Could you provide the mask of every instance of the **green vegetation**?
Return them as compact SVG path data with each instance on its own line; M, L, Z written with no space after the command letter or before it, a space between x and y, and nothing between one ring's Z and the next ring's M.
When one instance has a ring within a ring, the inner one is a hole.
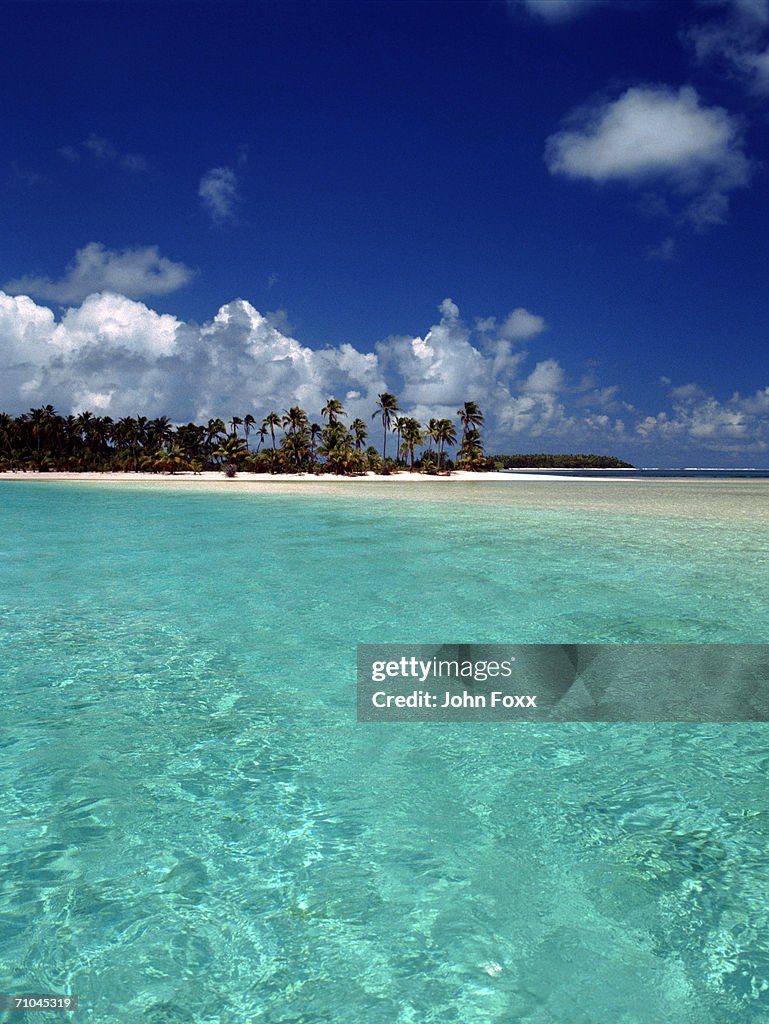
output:
M205 424L172 424L168 418L124 417L118 420L88 412L62 417L51 405L34 409L17 417L0 412L0 470L75 471L132 471L162 473L185 471L221 470L231 476L239 470L267 473L334 473L353 475L372 471L388 473L407 468L437 473L450 471L454 464L447 458L446 450L457 443L457 430L451 420L432 420L426 429L414 417L399 417L397 397L384 391L371 418L382 421L382 455L372 446L367 447L368 425L358 417L347 427L347 412L339 400L330 396L320 413L323 423L313 423L301 407L268 412L260 422L251 414L211 419ZM488 469L479 432L484 419L476 404L468 401L457 413L463 425L462 441L456 456L456 465L470 469ZM386 457L388 434L396 434L395 459ZM252 433L258 439L255 448L252 444Z
M635 468L630 464L614 457L589 454L539 454L494 455L492 459L497 469L524 468L573 468L577 469L590 468Z
M518 467L626 467L620 460L590 455L539 455L485 456L481 430L485 420L476 402L469 401L456 411L462 434L451 419L430 419L426 427L413 417L400 416L397 396L386 392L380 394L372 419L382 422L382 455L372 446L364 447L368 439L368 424L358 417L346 426L347 413L339 399L329 398L321 411L322 424L312 422L298 405L281 412L269 411L258 426L253 414L231 416L229 420L209 419L206 424L172 424L168 417L124 417L118 420L88 412L63 417L50 404L15 417L0 412L0 470L77 471L131 471L165 473L221 470L232 476L239 470L262 473L335 473L353 476L371 471L387 474L401 470L443 474L455 468L479 471ZM386 456L388 435L395 435L395 459ZM452 461L447 454L451 448L457 448ZM252 448L251 434L259 439Z
M382 458L386 460L386 448L387 434L391 427L394 418L394 413L399 409L396 396L388 392L384 392L378 396L378 401L376 410L371 418L381 418L383 426L383 437Z

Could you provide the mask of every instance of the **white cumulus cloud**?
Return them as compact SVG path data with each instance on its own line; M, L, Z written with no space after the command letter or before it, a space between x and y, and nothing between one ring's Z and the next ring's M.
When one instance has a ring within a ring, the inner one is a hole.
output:
M203 325L188 323L125 296L109 292L94 294L57 316L28 297L0 293L0 409L16 414L34 406L50 404L64 414L88 409L103 415L166 415L178 422L251 413L257 417L299 404L317 421L328 397L342 398L349 415L370 422L379 392L390 391L398 395L401 412L425 422L432 417L457 419L457 410L467 399L478 402L487 418L484 433L488 451L598 451L632 458L632 451L719 451L748 453L769 450L769 388L722 401L692 384L674 386L666 381L667 406L649 415L623 400L618 384L597 381L594 373L574 381L559 360L546 356L527 368L528 357L484 318L484 332L464 324L455 301L443 301L437 321L422 335L389 337L367 353L346 342L316 350L300 342L242 298L225 304ZM372 423L370 436L379 443L380 433Z
M637 184L658 181L669 185L687 197L686 216L699 227L724 221L728 205L728 193L749 183L751 164L743 150L739 122L721 107L705 107L693 87L683 87L677 91L660 86L637 86L629 89L617 99L577 110L571 117L567 126L550 137L546 143L545 159L551 173L574 179L586 179L598 183L621 181Z
M177 335L180 324L176 318L168 314L158 314L143 304L121 295L106 292L90 295L80 306L67 309L53 333L52 340L61 353L96 354L112 356L116 354L153 359L170 356L176 351Z
M184 264L161 256L156 245L119 251L106 249L101 243L92 242L76 251L74 260L66 269L64 276L57 280L42 276L27 275L7 282L3 287L9 294L25 294L60 303L76 303L95 292L112 291L133 298L167 294L185 285L192 279L194 272Z
M546 328L544 318L519 306L511 312L505 320L500 330L500 334L504 337L513 340L525 340L542 333Z
M521 390L528 394L555 394L563 388L564 382L564 372L557 360L551 358L537 363L534 369L523 383Z

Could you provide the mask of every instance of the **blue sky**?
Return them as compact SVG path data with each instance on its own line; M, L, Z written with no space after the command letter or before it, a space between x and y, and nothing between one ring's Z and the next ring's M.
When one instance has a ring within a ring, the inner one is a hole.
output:
M331 393L368 420L379 390L398 392L402 408L421 417L451 415L465 399L477 400L488 416L487 448L497 451L587 450L617 454L639 464L769 465L769 369L767 365L767 119L769 115L769 0L709 0L685 2L521 0L508 3L1 3L0 75L6 115L0 150L0 407L14 413L51 401L62 412L169 415L178 420L265 412L300 402L314 415Z

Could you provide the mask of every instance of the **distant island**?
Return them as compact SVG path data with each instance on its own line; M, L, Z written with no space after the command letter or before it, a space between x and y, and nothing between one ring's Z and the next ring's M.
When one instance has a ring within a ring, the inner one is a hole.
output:
M381 423L381 452L368 443L368 424L359 417L345 425L348 415L339 399L329 398L321 411L321 423L312 422L304 410L296 405L280 412L270 411L259 422L253 414L233 415L227 422L217 417L204 423L173 424L169 417L126 416L117 420L85 411L64 417L50 404L16 416L0 412L0 471L197 473L220 470L230 477L242 470L252 473L361 475L373 472L385 475L404 470L445 476L455 469L479 473L512 468L633 468L613 457L580 454L486 455L482 433L484 417L476 402L466 401L457 412L458 424L448 418L430 419L425 425L413 417L401 415L396 395L383 391L370 418ZM387 456L388 438L393 441L394 455Z
M588 454L564 454L539 453L531 454L496 455L491 457L497 469L528 468L539 468L580 469L588 468L599 469L634 469L633 465L611 456Z

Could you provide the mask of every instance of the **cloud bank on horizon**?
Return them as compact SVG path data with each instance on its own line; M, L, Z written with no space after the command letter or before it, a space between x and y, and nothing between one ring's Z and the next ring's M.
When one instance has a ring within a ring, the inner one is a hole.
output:
M87 410L100 415L168 415L178 423L250 412L258 417L299 404L315 419L329 396L340 398L350 416L370 420L379 393L388 390L397 393L402 411L421 420L454 416L464 400L478 401L487 417L486 434L488 451L587 450L642 458L644 451L747 454L769 451L769 387L745 397L736 394L723 402L693 384L675 386L665 378L666 408L646 413L622 399L619 385L600 383L592 372L572 380L556 357L532 355L522 344L536 341L546 330L545 319L519 306L500 322L494 317L478 317L472 329L460 317L458 306L448 297L439 305L440 319L422 336L389 336L365 354L347 342L315 351L280 330L273 317L263 315L242 298L222 306L211 320L199 325L158 313L139 301L108 291L91 294L78 306L68 307L59 317L27 296L0 292L0 359L6 370L0 383L0 409L16 414L48 402L63 414Z

